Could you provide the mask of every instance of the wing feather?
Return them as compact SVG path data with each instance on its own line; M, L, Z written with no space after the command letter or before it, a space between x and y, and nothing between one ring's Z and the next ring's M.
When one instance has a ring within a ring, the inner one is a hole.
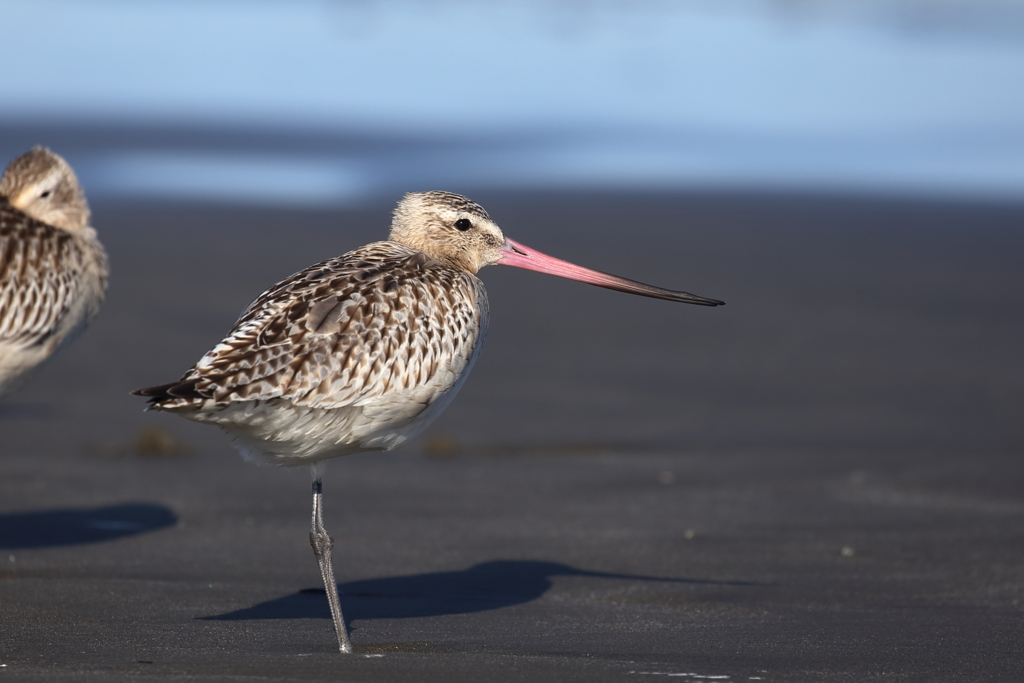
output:
M10 346L28 347L42 343L57 332L59 325L80 293L82 275L87 267L87 257L81 245L67 232L30 218L0 200L0 342Z
M212 400L215 404L283 398L300 407L333 408L364 404L435 382L441 392L454 384L478 340L482 315L486 313L486 300L481 283L473 276L446 266L409 247L390 242L379 242L309 267L268 290L249 305L228 335L176 383L140 391L158 408L180 408Z

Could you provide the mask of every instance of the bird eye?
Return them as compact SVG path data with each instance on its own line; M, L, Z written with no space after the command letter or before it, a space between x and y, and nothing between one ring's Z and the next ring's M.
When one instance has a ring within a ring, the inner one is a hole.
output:
M51 195L51 191L49 190L45 191L39 196L42 198L46 198L50 196Z
M465 231L469 230L472 226L471 220L465 218L461 218L454 223L454 226L460 231Z

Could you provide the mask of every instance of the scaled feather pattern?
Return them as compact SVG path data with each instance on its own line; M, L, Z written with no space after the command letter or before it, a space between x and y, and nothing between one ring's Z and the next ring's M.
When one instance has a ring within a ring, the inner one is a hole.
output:
M268 290L249 305L230 333L177 382L142 391L157 408L181 413L194 420L219 424L240 439L243 452L254 459L291 465L358 451L391 448L414 434L447 403L472 363L482 340L488 310L484 287L474 275L445 265L422 252L395 242L377 242L309 267Z
M60 345L79 333L98 311L105 293L108 271L106 255L88 221L88 208L72 171L63 159L43 148L36 148L10 164L0 180L0 395L10 392L24 380L28 373L52 355Z

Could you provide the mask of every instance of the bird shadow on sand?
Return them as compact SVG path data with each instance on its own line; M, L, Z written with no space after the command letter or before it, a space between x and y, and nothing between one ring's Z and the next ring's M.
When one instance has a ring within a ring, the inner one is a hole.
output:
M179 520L172 510L162 505L147 503L131 503L88 509L62 509L0 514L0 549L27 549L102 542L161 529L175 524Z
M748 587L767 585L753 582L658 577L585 571L564 564L536 561L514 561L506 560L481 563L464 570L364 580L338 584L342 608L348 622L364 619L398 619L472 613L519 605L537 599L550 589L552 576L576 576L624 580ZM239 620L331 618L323 588L311 588L250 607L215 616L199 617L204 620L234 621Z

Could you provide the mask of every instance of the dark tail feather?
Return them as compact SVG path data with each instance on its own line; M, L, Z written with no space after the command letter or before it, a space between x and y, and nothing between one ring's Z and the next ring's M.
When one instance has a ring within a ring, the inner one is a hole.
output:
M132 391L131 395L147 397L151 406L155 406L166 400L181 399L201 399L205 397L197 391L196 387L198 380L193 379L189 380L180 380L172 383L150 387Z

